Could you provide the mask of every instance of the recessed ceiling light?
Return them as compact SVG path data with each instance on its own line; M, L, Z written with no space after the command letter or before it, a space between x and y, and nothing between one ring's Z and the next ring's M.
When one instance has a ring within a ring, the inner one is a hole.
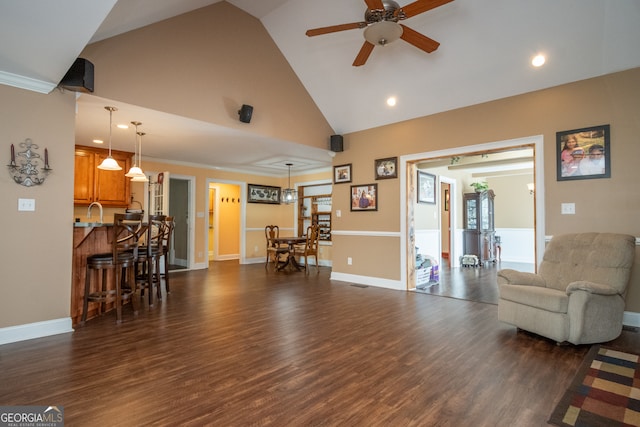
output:
M128 129L129 126L126 124L118 124L117 127L121 129Z
M390 106L392 107L396 105L396 98L392 96L393 97L389 97L386 102L388 106Z
M533 58L531 62L533 66L538 67L542 66L545 62L545 56L541 54L538 54Z
M102 144L105 142L102 140L98 139L94 139L93 142L97 144Z

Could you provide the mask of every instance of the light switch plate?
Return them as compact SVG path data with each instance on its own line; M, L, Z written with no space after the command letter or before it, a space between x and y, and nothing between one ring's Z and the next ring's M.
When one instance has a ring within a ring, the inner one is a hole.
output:
M566 215L564 214L568 214L572 215L575 214L575 203L562 203L561 206L561 214Z
M35 211L35 199L27 199L19 198L18 201L18 211Z

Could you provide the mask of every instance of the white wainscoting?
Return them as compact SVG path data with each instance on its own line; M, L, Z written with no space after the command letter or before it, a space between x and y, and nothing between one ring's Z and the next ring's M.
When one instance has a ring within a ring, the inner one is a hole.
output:
M532 228L497 228L495 234L501 238L501 261L525 263L535 264L535 230Z

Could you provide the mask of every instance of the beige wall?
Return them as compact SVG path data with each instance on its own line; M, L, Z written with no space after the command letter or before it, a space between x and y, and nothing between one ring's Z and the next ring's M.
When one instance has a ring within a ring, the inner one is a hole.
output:
M618 232L640 236L640 223L636 220L640 207L640 189L637 183L637 159L640 155L640 68L491 102L351 134L344 136L345 150L334 157L334 164L352 163L353 185L374 182L372 166L375 158L406 155L538 135L544 137L544 166L538 172L544 174L546 236L567 232L595 231ZM555 132L602 124L611 124L611 178L560 182L556 181ZM368 231L400 231L400 180L379 180L380 208L376 213L349 212L347 185L334 185L334 207L344 214L334 222L336 230ZM390 242L378 242L369 237L335 239L334 245L333 272L368 276L371 270L368 262L347 266L344 260L353 253L364 259L379 259L381 253L387 253L395 260L397 251L405 250ZM635 268L627 308L640 312L640 272ZM400 265L385 259L386 268L378 277L392 279L399 277ZM563 201L576 203L576 215L560 215L560 205Z
M203 121L325 149L333 131L259 20L226 2L220 2L213 5L87 46L80 55L95 64L95 95ZM250 127L239 121L237 111L242 104L251 104L254 108Z
M46 95L0 85L0 162L2 169L0 176L0 193L3 199L0 205L0 218L4 227L1 246L1 263L2 277L0 281L0 328L28 323L68 318L70 314L73 195L75 97L73 93L63 93L56 91ZM16 152L24 150L18 146L28 138L39 146L37 152L42 156L44 148L48 149L50 167L54 170L41 186L27 187L14 183L5 165L10 164L10 145L15 144ZM17 212L18 198L35 199L35 212Z

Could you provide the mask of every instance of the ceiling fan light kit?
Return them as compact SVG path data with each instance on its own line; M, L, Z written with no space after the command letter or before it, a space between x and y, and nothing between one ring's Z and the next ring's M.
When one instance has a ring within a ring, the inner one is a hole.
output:
M397 40L403 35L403 29L398 23L391 21L382 21L368 26L364 31L364 38L370 43L374 45L384 46Z
M400 38L425 52L430 53L436 50L440 43L398 22L448 3L454 0L417 0L403 7L399 6L394 0L364 0L367 6L364 17L364 21L311 29L305 33L309 37L353 29L364 29L363 33L365 41L352 65L359 66L364 65L375 46L384 46L395 41Z

